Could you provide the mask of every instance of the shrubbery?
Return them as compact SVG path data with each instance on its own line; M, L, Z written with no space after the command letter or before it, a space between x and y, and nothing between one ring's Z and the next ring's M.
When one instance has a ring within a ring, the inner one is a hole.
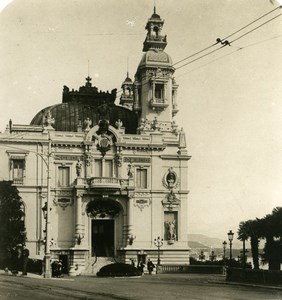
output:
M113 263L115 264L110 264L103 267L100 270L97 274L97 276L102 277L115 277L134 276L140 276L141 274L141 272L135 267L131 265L122 263Z

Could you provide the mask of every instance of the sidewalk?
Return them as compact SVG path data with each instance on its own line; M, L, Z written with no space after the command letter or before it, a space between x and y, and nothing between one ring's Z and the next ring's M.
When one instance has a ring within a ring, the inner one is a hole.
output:
M27 273L27 275L23 276L21 272L17 272L19 273L15 275L13 274L12 274L10 270L7 272L4 270L0 270L0 275L16 277L27 278L41 279L45 279L47 278L42 277L44 276L42 275L31 273ZM62 277L58 278L56 277L48 278L48 279L53 280L63 280L74 281L74 278L69 278L69 276L65 276L67 277Z

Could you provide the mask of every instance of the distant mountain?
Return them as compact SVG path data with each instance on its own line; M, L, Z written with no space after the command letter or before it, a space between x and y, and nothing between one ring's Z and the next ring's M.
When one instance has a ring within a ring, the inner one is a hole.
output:
M209 247L205 245L204 245L201 243L194 241L188 241L188 244L190 248L195 249L209 249Z
M209 237L205 235L201 234L188 234L188 243L191 248L200 248L204 247L209 248L222 248L223 246L223 240L222 240L218 238ZM233 246L234 250L236 248L240 249L242 247L242 243L236 239L237 240L233 240ZM227 248L229 248L229 242L227 238L226 240L227 244ZM195 245L199 244L203 245L199 247L197 245L196 247L192 246L192 244Z

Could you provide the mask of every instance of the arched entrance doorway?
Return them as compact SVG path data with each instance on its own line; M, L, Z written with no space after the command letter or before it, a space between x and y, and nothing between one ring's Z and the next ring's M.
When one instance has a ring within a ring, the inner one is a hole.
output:
M92 241L91 239L92 256L103 257L113 257L114 255L114 251L115 247L114 242L115 240L114 235L115 223L113 219L92 219Z
M121 205L116 201L112 199L96 199L89 202L86 208L87 215L91 218L91 255L98 257L111 257L115 256L115 244L116 236L115 238L116 226L116 218L119 214L122 209Z

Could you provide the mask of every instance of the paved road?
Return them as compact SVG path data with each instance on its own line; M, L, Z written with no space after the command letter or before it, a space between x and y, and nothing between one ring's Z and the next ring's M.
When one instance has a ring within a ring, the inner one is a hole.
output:
M246 299L251 300L282 300L282 290L271 289L230 285L225 285L224 277L186 274L169 275L161 274L152 276L146 275L136 278L111 278L81 277L57 279L27 278L4 275L0 275L0 300L9 299L19 299L28 300L32 299L48 300L52 299L57 300L67 299L71 300L76 299L115 300L168 300L184 299L199 300L242 300Z

